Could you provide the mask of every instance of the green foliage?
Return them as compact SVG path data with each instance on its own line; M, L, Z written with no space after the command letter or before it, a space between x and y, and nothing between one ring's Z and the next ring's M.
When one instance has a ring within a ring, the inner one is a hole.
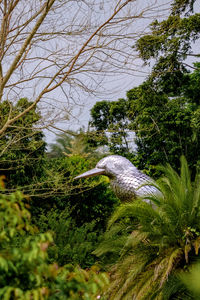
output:
M78 174L91 168L96 162L96 155L88 160L81 156L74 156L54 158L48 159L45 155L44 151L32 151L32 130L33 120L37 120L40 118L34 111L32 119L31 111L30 116L26 116L26 120L20 120L23 124L22 131L18 130L22 138L20 142L21 148L15 148L16 144L13 142L2 157L1 163L5 165L5 159L10 158L9 164L7 166L9 170L5 172L7 181L6 188L6 193L20 188L19 184L23 185L23 190L25 194L31 196L30 203L30 207L33 218L32 219L33 223L37 225L40 231L45 231L44 228L53 230L55 240L53 245L49 251L52 262L57 260L60 265L71 263L79 264L85 267L89 267L95 262L95 258L91 253L96 245L100 233L105 227L106 222L113 210L114 205L119 202L111 191L107 190L107 183L102 182L101 186L99 179L91 180L82 183L74 181L74 177ZM18 132L14 129L7 134L6 139L10 139L9 134L15 136ZM29 105L26 99L19 101L18 105ZM6 147L8 140L2 141L2 146ZM26 136L29 129L24 129L30 126L30 136ZM23 166L20 156L26 160ZM66 213L66 207L69 207L70 215ZM15 166L18 170L16 173ZM42 213L43 219L41 218Z
M152 91L152 87L147 84L142 85L137 101L133 98L131 91L128 94L129 100L132 104L132 109L136 115L131 124L132 128L136 130L137 158L139 161L139 167L142 168L154 166L168 162L175 168L179 170L179 158L180 154L185 155L191 168L193 173L195 172L196 162L200 159L198 150L199 146L199 132L196 127L196 141L193 140L194 128L192 124L192 121L199 107L194 103L190 103L188 98L184 97L169 98L162 94ZM143 96L147 101L142 101ZM149 93L150 97L146 94Z
M33 235L30 233L34 232L34 228L30 224L30 214L25 207L25 205L22 200L22 196L19 192L10 196L4 195L0 195L1 234L0 241L0 293L1 299L22 299L34 297L36 300L36 296L45 295L46 292L44 288L45 282L45 278L51 278L51 275L49 271L50 266L46 262L46 249L52 241L52 236L48 233ZM24 240L19 247L14 244L17 237L22 235L24 236Z
M79 268L80 267L75 267L68 265L61 269L61 273L58 274L57 285L54 286L58 288L54 294L49 296L48 299L53 300L63 300L67 299L78 300L95 300L99 298L105 300L104 293L108 286L109 282L107 274L102 272L100 274L97 267L93 267L87 271Z
M199 54L192 54L192 43L199 39L200 35L200 13L193 13L193 7L196 0L188 1L177 0L172 3L171 12L167 19L160 22L156 20L151 24L150 33L142 37L137 41L136 48L139 52L141 58L146 62L147 62L154 58L155 62L151 76L153 80L163 86L163 91L171 91L175 92L180 91L184 77L183 75L186 71L187 64L184 63L185 59L191 54L199 58ZM183 11L186 14L183 16Z
M190 103L193 103L199 105L200 103L199 95L200 91L200 63L196 62L198 63L194 63L194 67L196 68L193 73L188 74L190 75L185 75L185 83L183 84L182 85L181 91L184 96L188 99Z
M172 3L170 15L164 20L159 22L156 20L151 24L150 33L140 38L137 42L136 48L139 52L141 57L146 63L154 60L154 64L152 72L145 84L148 86L150 100L147 93L143 93L143 98L146 97L148 104L144 106L142 97L138 96L139 101L135 101L138 106L134 111L135 115L139 113L136 117L133 123L133 127L136 131L137 138L136 143L138 147L137 159L141 168L146 161L150 169L159 163L169 162L175 169L179 169L178 159L181 154L185 155L193 174L198 163L199 159L199 116L198 112L199 108L199 82L200 78L199 73L199 63L195 63L193 67L194 71L192 74L184 60L191 55L198 58L199 54L194 54L192 50L192 45L200 36L200 14L194 12L193 8L196 0L176 0ZM152 99L151 94L154 98L156 92L159 101L156 105ZM168 97L167 102L163 103L164 98Z
M183 12L184 12L188 9L189 11L193 11L193 7L195 2L195 0L175 0L173 4L172 5L172 12L177 14Z
M0 174L6 175L7 181L7 188L15 188L18 186L22 186L31 183L33 178L39 176L43 170L43 160L45 148L45 143L43 140L43 133L33 128L41 118L39 114L34 107L30 112L16 121L14 126L9 127L5 134L1 137L0 144ZM22 98L13 106L9 101L5 101L0 104L0 125L2 128L9 115L13 117L31 105L31 103L26 98Z
M88 141L88 135L81 130L78 132L70 131L67 133L63 133L58 135L56 139L56 143L50 144L50 151L48 154L49 157L56 157L69 156L67 157L76 156L81 156L87 158L85 157L97 156L98 154L95 147L92 147Z
M121 245L120 256L117 262L112 266L112 281L109 290L109 299L144 299L177 299L181 294L181 299L190 299L186 290L177 278L178 274L186 271L190 265L199 258L200 240L200 223L199 219L200 211L200 175L197 175L194 183L191 182L189 170L185 158L181 158L181 172L180 177L169 165L161 170L165 175L156 183L163 196L148 197L156 206L153 207L139 199L135 202L121 205L116 211L112 217L109 224L108 232L106 233L107 241L100 245L94 253L101 255L114 252L114 246L112 237L113 231L121 236Z
M76 221L77 225L80 226L93 220L97 221L96 222L96 226L100 228L100 229L104 229L106 225L107 220L112 213L115 207L119 204L119 200L108 187L108 183L104 181L100 182L95 179L92 180L92 186L88 186L84 193L80 193L81 189L76 190L76 193L69 199L70 203L74 208L72 211L72 216Z
M181 278L181 279L187 288L192 294L194 299L199 299L200 297L200 288L199 284L200 280L200 264L198 263L199 264L194 264L190 269L188 273L185 273L180 276Z
M108 141L106 142L111 152L120 154L129 158L141 169L145 170L149 175L160 176L155 167L160 164L170 163L174 168L179 169L179 159L180 155L184 155L187 159L193 175L200 160L199 153L199 108L200 100L199 96L200 90L200 71L199 62L194 63L192 74L184 60L190 56L198 58L200 54L196 54L192 53L192 44L200 38L200 14L192 12L196 0L176 0L172 2L170 14L167 18L161 21L156 20L151 24L149 33L139 38L135 47L139 52L141 58L147 63L153 63L153 68L151 74L143 84L127 92L127 99L120 99L114 102L102 101L96 104L91 111L91 115L92 119L91 123L97 131L97 136L102 136L107 137ZM135 141L137 148L131 148L131 144L127 141L131 139ZM118 110L112 109L113 105ZM127 138L127 131L129 134Z
M91 110L91 114L92 120L90 124L95 130L95 136L92 138L96 141L97 145L105 144L109 146L110 151L119 154L127 154L129 151L129 146L127 140L128 135L126 131L129 121L127 117L127 103L124 99L120 99L117 101L110 102L108 101L103 101L97 102Z
M40 192L39 190L39 195L36 194L32 199L32 212L35 222L37 222L37 216L41 214L42 210L46 214L51 208L58 209L62 212L67 206L70 211L70 215L75 221L77 226L81 226L85 223L89 223L94 219L96 223L95 227L100 229L104 228L108 217L110 216L114 208L119 202L110 189L107 189L108 183L101 178L96 178L80 181L75 181L74 177L93 167L97 162L96 158L86 160L86 159L80 156L69 156L71 157L55 158L50 160L46 168L47 172L41 180L41 182L44 182Z
M192 74L184 74L182 81L182 86L177 95L170 96L171 92L167 94L163 91L163 87L159 85L155 85L150 79L145 82L141 85L127 92L127 99L122 109L120 104L118 108L123 110L123 118L120 123L118 118L118 125L120 127L124 118L125 120L122 127L122 131L130 130L129 131L135 132L135 143L138 149L127 152L117 140L110 138L110 149L114 153L118 153L131 159L139 168L144 170L152 176L159 175L155 167L160 164L170 163L174 168L179 169L179 158L181 154L186 157L193 174L200 159L199 154L199 139L200 135L199 118L199 83L200 77L199 68L199 64L195 64L197 69ZM97 116L93 117L93 123L98 131L98 123L94 120L98 119L98 114L100 114L102 119L108 117L97 110L96 112ZM104 133L111 128L111 125L107 124ZM117 130L117 135L121 135L121 141L123 137L120 130ZM101 106L106 105L105 102L100 102ZM98 102L93 109L98 108ZM120 152L116 149L120 148ZM119 112L117 115L120 116Z
M75 181L73 177L93 167L96 163L95 158L88 160L79 156L69 156L71 157L51 158L46 166L44 174L36 186L40 190L35 190L30 202L33 222L39 229L42 233L49 229L53 234L54 240L54 244L49 247L49 253L50 261L56 261L61 265L68 263L78 264L82 267L89 267L95 263L96 258L92 253L98 243L99 237L102 232L106 227L107 221L114 209L119 203L119 201L108 187L108 183L102 179L96 178L83 181ZM39 186L40 182L43 185Z
M58 135L56 139L56 143L52 144L50 144L50 150L48 154L49 157L61 157L65 155L64 152L67 152L67 147L68 149L71 145L71 142L73 138L73 137L68 134L63 134L65 133Z
M30 112L22 117L16 122L16 126L9 127L6 133L2 138L0 142L0 175L6 175L6 192L9 193L21 189L25 194L30 196L31 210L34 222L37 224L41 212L46 213L52 208L59 209L61 213L66 207L70 207L71 215L78 226L96 220L96 227L105 226L106 220L113 210L113 206L117 201L113 194L107 190L107 185L105 182L98 188L100 181L97 179L80 183L81 182L74 182L74 177L80 173L87 170L95 164L99 156L94 147L90 147L87 142L87 136L81 131L78 133L71 132L71 136L67 135L61 135L58 140L53 153L46 155L42 132L34 129L35 126L40 119L39 114L34 107ZM13 117L32 104L26 98L22 98L14 105L7 101L2 102L0 106L0 122L2 127L8 117L9 112ZM81 192L86 191L85 198ZM63 152L69 156L60 155Z
M99 237L98 238L99 233L95 227L96 223L94 220L90 223L85 223L81 226L77 227L75 222L70 215L69 209L67 207L64 211L54 210L53 209L46 215L43 214L38 221L38 226L41 232L51 231L54 239L54 243L49 247L48 251L50 262L54 262L57 261L61 266L66 264L71 263L75 265L79 265L83 268L90 267L95 264L96 258L95 256L91 254L93 252L97 245Z
M76 299L93 300L97 298L97 295L102 295L108 283L108 276L104 273L99 273L95 267L87 271L80 268L69 265L59 268L57 263L49 264L48 259L47 249L53 242L52 236L49 232L38 234L30 222L30 214L27 210L22 194L18 192L9 196L2 193L0 196L0 225L1 229L0 240L0 298L4 300L23 299L32 299L36 300L49 299Z

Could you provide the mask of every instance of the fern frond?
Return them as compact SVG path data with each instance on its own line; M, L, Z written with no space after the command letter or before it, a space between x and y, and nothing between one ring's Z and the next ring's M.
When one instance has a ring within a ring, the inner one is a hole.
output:
M180 248L176 249L173 249L170 255L166 258L167 262L167 266L164 269L164 270L163 274L161 278L160 284L161 288L165 282L168 278L174 267L178 264L181 259L183 255L183 250Z
M139 199L134 202L121 205L115 212L110 220L106 237L108 244L103 244L104 250L100 247L99 254L104 254L112 248L116 248L113 238L118 237L118 246L119 256L112 269L111 283L108 295L109 300L127 300L131 299L140 300L156 300L170 299L171 295L178 299L187 299L188 294L185 288L176 275L179 274L184 265L189 265L200 251L200 174L196 176L195 184L192 183L188 166L184 156L181 159L181 169L180 176L169 165L161 170L166 175L157 181L156 185L162 194L149 197L152 203L157 203L157 207L155 208ZM169 291L166 290L169 285Z
M137 206L141 206L141 200L136 200L136 201L129 203L121 204L116 210L111 217L108 223L108 229L117 221L120 219L124 218L133 217L131 218L136 217L135 214L135 210Z
M188 165L185 157L183 156L182 155L180 160L181 162L181 170L180 174L181 180L183 184L183 186L188 190L186 191L191 192L192 186L191 181L191 177Z
M115 226L113 226L108 230L105 232L103 240L95 250L93 253L94 254L97 256L99 256L103 255L107 253L120 253L121 250L124 246L127 240L128 233L127 232L124 227L124 224L120 223L119 224L115 224Z

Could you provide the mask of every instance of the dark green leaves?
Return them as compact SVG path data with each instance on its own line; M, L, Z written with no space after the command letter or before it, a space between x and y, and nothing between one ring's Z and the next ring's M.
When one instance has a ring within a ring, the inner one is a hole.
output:
M151 201L157 205L153 207L139 199L131 203L121 205L116 211L110 220L108 230L105 235L105 239L97 249L96 254L104 256L110 252L116 255L113 249L118 249L119 257L111 270L113 279L109 291L109 299L166 299L170 299L174 294L178 297L182 297L184 293L188 294L186 290L177 278L177 274L182 274L193 261L199 258L200 240L200 219L199 221L200 208L199 204L200 198L200 186L199 175L197 175L195 184L191 183L191 178L187 163L184 157L182 157L180 175L168 165L162 168L164 175L157 183L162 196L155 196L151 197ZM113 234L119 237L118 244L113 243ZM121 249L118 248L121 240Z

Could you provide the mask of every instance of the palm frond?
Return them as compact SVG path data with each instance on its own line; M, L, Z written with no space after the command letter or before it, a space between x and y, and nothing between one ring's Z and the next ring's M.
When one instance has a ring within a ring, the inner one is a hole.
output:
M166 257L167 264L165 268L161 278L160 284L161 288L166 281L176 265L178 265L180 260L182 259L183 251L181 248L176 248L178 249L172 249L172 251L168 257Z
M165 289L169 281L171 285L171 295L175 292L177 299L181 299L178 295L186 299L187 292L182 288L180 292L175 288L178 284L175 274L181 271L184 266L188 266L199 254L200 244L200 175L197 175L194 183L192 183L188 166L184 157L181 157L181 168L180 175L168 165L162 169L164 176L155 183L162 195L155 195L151 196L152 203L156 203L157 207L155 208L139 199L134 202L121 205L115 212L111 218L108 225L108 229L106 233L107 245L104 242L104 250L100 247L98 251L98 255L105 254L108 249L115 245L113 241L114 237L118 236L119 255L111 271L112 277L111 285L108 294L109 299L119 300L130 299L135 299L139 300L144 299L171 299L163 296ZM173 288L173 279L174 280L174 291Z

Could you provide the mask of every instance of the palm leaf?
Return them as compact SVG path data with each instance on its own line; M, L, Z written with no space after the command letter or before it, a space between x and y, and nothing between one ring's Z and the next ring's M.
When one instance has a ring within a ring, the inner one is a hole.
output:
M128 299L171 299L169 298L162 298L168 282L170 283L171 294L176 293L176 298L179 292L176 288L178 285L175 274L180 271L194 260L196 255L199 255L200 243L200 175L197 175L194 183L192 183L186 160L182 156L180 175L168 165L162 169L164 176L157 181L156 185L162 194L162 196L158 194L150 197L152 202L158 204L155 208L139 199L134 202L121 205L114 213L109 222L106 234L107 246L104 242L104 251L100 246L98 254L104 253L114 246L113 238L118 236L119 255L117 260L111 270L112 278L111 284L108 295L109 299L121 300ZM185 290L181 289L180 294L180 299L185 298L187 294Z

